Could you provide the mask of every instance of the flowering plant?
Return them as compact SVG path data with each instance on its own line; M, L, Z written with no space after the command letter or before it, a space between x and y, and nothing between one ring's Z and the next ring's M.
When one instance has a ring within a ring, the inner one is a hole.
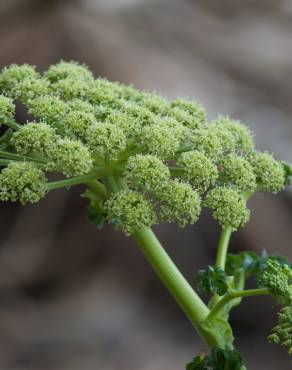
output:
M94 77L87 67L74 62L61 62L51 67L42 75L31 65L12 65L3 69L0 75L0 122L7 127L0 138L0 201L19 201L23 204L37 202L50 191L79 184L85 184L83 195L88 201L88 217L100 228L107 222L133 238L160 278L184 312L210 351L209 355L196 357L187 366L187 370L246 370L239 352L234 348L232 328L229 323L229 313L245 297L259 295L271 295L283 306L278 323L269 337L270 341L283 344L292 353L292 268L286 259L276 256L258 256L251 252L228 254L228 245L232 233L245 225L251 216L246 203L256 191L278 192L291 183L292 169L288 163L278 161L269 153L256 151L253 136L248 127L223 115L208 123L204 108L197 102L179 99L170 102L156 94L138 91L134 88ZM209 208L222 229L214 265L198 272L196 281L197 289L192 288L169 257L151 229L152 225L162 222L177 222L182 228L197 221L203 207ZM24 124L17 123L14 117L16 101L25 106L32 120ZM245 289L245 281L254 275L256 282L255 289ZM206 305L196 291L208 292L210 299ZM59 181L48 181L50 172L59 173Z

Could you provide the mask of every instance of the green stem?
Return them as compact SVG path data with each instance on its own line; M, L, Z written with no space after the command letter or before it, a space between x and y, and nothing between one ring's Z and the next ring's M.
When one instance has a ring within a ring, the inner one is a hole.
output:
M225 227L227 228L223 228L220 236L217 253L216 260L216 266L222 268L224 271L225 267L227 254L228 250L229 242L231 237L232 229L231 227Z
M108 176L106 179L112 192L116 193L117 192L121 189L120 188L115 178L113 177L115 176Z
M266 288L260 288L258 289L243 290L237 291L230 291L225 294L215 306L208 315L207 320L211 320L216 316L217 316L220 311L224 308L224 306L234 299L239 298L247 297L250 296L265 295L269 295L270 293L268 289Z
M18 130L21 126L14 121L12 120L8 120L7 122L6 120L4 124L9 127L15 130Z
M150 228L144 228L135 232L133 236L138 245L164 284L177 302L205 342L209 345L211 342L209 337L200 330L200 322L205 320L209 313L209 309L189 284L172 261Z
M47 183L47 189L50 190L58 189L84 183L91 180L96 179L96 173L92 173L90 174L82 175L71 178L58 181L52 182Z
M86 185L92 190L96 193L103 198L105 198L108 196L108 192L106 188L101 182L97 181L94 179L95 180L90 180L85 182Z
M0 165L2 165L6 166L15 161L12 160L6 159L0 159Z
M14 153L7 152L3 151L0 151L0 157L4 158L17 160L24 161L28 161L40 163L46 164L48 162L46 158L36 157L27 156L21 155Z

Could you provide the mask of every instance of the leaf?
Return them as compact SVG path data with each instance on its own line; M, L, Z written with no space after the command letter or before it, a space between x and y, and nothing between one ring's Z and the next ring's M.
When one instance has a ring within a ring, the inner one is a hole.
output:
M106 215L103 206L103 199L99 198L92 190L88 189L81 195L84 197L88 199L89 199L89 204L86 209L87 216L90 221L91 222L96 225L97 228L99 229L103 227L106 221Z
M186 370L208 370L206 366L204 364L205 362L203 357L202 356L198 356L194 358L192 362L186 365Z
M102 228L104 226L106 219L106 217L102 210L95 209L97 208L91 205L88 205L86 209L88 219L94 224L95 224L98 229Z
M266 262L268 258L276 260L282 265L285 264L291 266L288 260L284 257L276 254L269 256L267 252L264 249L260 256L253 252L243 252L236 254L228 254L226 264L226 273L229 275L234 275L236 270L243 269L245 273L245 277L247 278L255 275L262 271L266 268Z
M292 184L292 165L290 163L283 161L281 161L282 167L283 165L285 180L285 185L288 186Z
M216 267L208 266L206 270L199 270L197 276L196 283L197 287L200 291L208 293L221 295L225 294L228 289L228 279L226 274L222 268Z
M212 351L211 355L208 356L205 361L206 365L210 367L210 369L215 370L240 370L240 369L243 365L243 361L241 356L239 352L238 351L234 349L230 350L231 349L214 348Z
M212 349L211 354L206 357L198 356L193 359L193 361L186 366L186 370L240 370L243 365L243 360L238 350L232 349L224 349L217 347Z

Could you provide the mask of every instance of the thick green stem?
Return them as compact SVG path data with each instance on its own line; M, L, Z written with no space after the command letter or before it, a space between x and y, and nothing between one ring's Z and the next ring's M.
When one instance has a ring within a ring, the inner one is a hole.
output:
M232 231L232 228L230 227L225 227L227 228L223 228L220 236L217 253L216 260L216 266L222 268L224 271L225 267L227 254Z
M252 296L263 295L269 295L270 293L268 289L264 288L261 288L257 289L244 290L236 291L230 291L225 294L215 306L208 315L207 320L211 320L218 315L218 314L224 307L227 304L234 299Z
M207 345L210 345L210 339L200 329L200 322L204 321L209 314L209 310L208 308L182 275L168 255L150 228L144 228L135 232L133 236L142 251L164 284L175 299Z

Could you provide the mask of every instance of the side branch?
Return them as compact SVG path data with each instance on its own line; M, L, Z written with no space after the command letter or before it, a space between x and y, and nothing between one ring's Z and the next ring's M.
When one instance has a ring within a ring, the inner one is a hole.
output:
M270 295L270 291L266 288L258 288L260 289L255 289L245 290L235 291L233 290L226 293L219 301L211 311L208 316L206 320L211 320L219 314L220 312L225 306L227 304L234 299L252 296L263 295Z

